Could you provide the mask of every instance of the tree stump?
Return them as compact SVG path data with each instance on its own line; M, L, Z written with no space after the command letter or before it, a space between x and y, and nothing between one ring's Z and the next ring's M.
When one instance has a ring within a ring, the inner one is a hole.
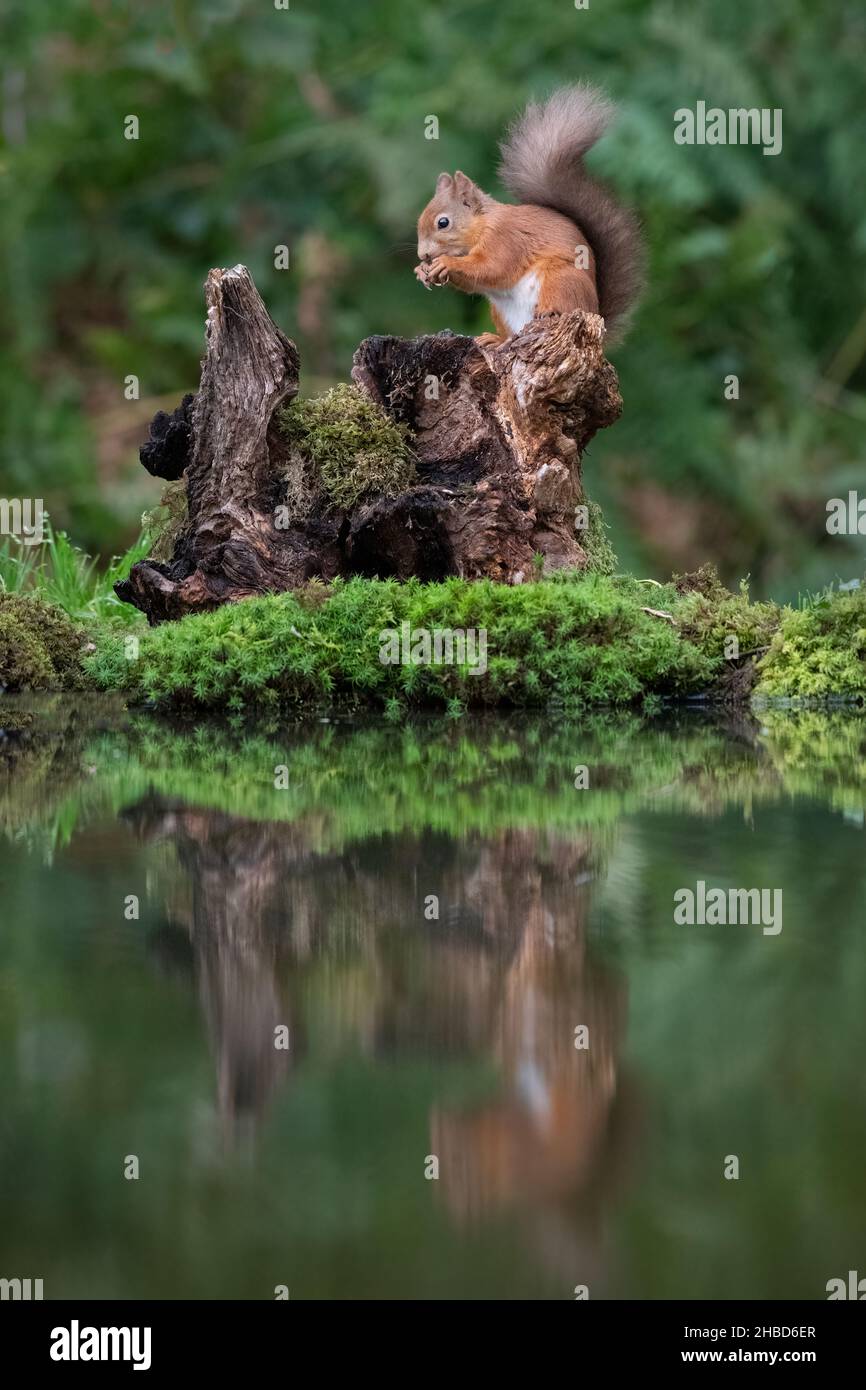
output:
M298 393L299 356L296 347L272 322L245 266L211 271L206 281L207 325L200 389L171 415L159 414L141 451L142 464L156 477L185 479L188 515L169 562L141 561L117 587L118 596L140 608L153 624L250 596L296 588L313 578L358 575L436 580L452 575L520 583L540 554L545 570L587 566L583 527L587 515L581 475L581 456L594 433L617 420L622 408L615 371L603 355L604 323L599 316L581 311L538 318L498 347L447 332L409 340L384 336L367 338L355 352L351 379L410 433L417 480L396 496L366 496L348 510L320 500L309 515L287 526L278 522L286 492L287 444L275 421L275 411Z

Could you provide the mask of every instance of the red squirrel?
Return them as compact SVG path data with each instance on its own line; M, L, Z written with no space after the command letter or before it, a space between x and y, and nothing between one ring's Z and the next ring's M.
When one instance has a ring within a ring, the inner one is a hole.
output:
M500 178L519 203L506 204L485 193L462 172L440 174L434 195L418 219L418 264L414 275L428 288L449 283L461 291L486 295L497 333L483 335L478 341L492 347L518 332L530 320L546 313L583 309L603 316L608 334L621 332L642 286L643 246L637 219L583 169L583 156L601 135L615 112L613 106L597 89L581 84L556 91L543 105L530 104L509 130L501 147Z

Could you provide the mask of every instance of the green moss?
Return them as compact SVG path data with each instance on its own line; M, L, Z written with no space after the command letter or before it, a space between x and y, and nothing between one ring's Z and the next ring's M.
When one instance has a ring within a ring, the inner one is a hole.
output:
M713 566L704 566L693 575L675 576L672 582L679 596L675 604L682 635L698 644L707 654L727 660L741 661L747 657L758 659L764 653L779 625L780 611L776 604L751 601L746 581L741 584L739 594L730 593L722 584Z
M37 597L0 592L0 688L11 691L28 690L76 690L84 688L86 682L81 663L85 635L60 608Z
M374 707L398 720L407 707L438 707L456 716L467 707L640 705L655 710L661 702L696 696L741 703L750 699L757 680L760 697L808 700L866 700L866 592L828 594L798 611L750 600L746 586L732 594L707 567L666 584L605 574L560 571L519 586L452 578L437 584L356 578L327 585L316 580L296 592L253 599L150 629L137 628L132 642L116 623L100 622L94 634L95 649L81 664L97 688L122 692L133 702L154 701L167 707L226 712ZM56 608L40 605L55 616L34 621L35 609L18 612L6 595L7 614L0 641L0 679L11 688L75 688L82 678L78 657L81 635ZM420 634L474 633L478 647L435 654L413 646ZM404 625L408 625L408 656L403 644Z
M589 501L584 504L587 508L587 524L580 536L580 542L588 557L588 571L611 575L615 573L618 567L618 558L609 539L609 528L604 520L601 506L596 501Z
M316 399L296 399L279 412L278 424L291 450L286 469L288 504L293 515L303 515L319 487L335 507L349 508L368 495L397 495L415 482L415 468L408 442L409 430L393 421L367 394L355 386L341 384Z
M188 520L188 504L185 478L166 483L158 505L142 516L142 528L148 544L150 559L167 564L171 561L177 541Z
M760 665L757 692L760 696L788 698L810 703L838 700L866 701L866 588L861 587L849 592L828 591L796 610L789 608L783 610L781 622Z
M651 693L673 696L698 693L712 686L724 662L683 637L677 627L644 611L646 592L638 583L594 575L516 586L451 579L435 584L357 579L332 585L329 596L312 603L291 593L254 599L142 633L138 660L125 660L122 636L103 633L87 668L101 686L126 690L131 696L180 706L239 711L247 707L416 704L448 707L543 704L554 698L568 705L635 703ZM407 623L411 643L419 632L455 631L485 634L486 651L472 663L382 661L388 645L383 634L395 633L397 642Z

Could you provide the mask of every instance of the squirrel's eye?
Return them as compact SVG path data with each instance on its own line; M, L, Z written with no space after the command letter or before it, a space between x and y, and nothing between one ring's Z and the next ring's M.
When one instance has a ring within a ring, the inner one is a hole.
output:
M444 229L448 227L450 223L450 219L444 215L437 218L436 225L438 229Z

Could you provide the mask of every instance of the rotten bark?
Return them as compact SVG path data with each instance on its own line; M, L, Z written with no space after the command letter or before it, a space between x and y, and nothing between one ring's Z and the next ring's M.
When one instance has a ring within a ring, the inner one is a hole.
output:
M189 517L168 564L142 560L116 590L155 623L253 595L296 588L311 579L354 574L438 579L453 575L520 583L540 552L546 570L587 565L575 512L584 501L581 458L592 435L617 419L622 408L616 375L603 353L604 326L601 317L580 311L536 319L500 347L483 347L471 338L446 332L411 340L379 336L366 339L355 352L352 380L411 432L418 481L397 496L364 498L350 511L325 504L284 530L276 522L285 494L286 444L274 422L275 410L298 394L298 350L272 322L245 267L210 271L205 287L207 310L206 350L199 392L172 415L158 415L142 452L142 464L157 477L185 478Z

